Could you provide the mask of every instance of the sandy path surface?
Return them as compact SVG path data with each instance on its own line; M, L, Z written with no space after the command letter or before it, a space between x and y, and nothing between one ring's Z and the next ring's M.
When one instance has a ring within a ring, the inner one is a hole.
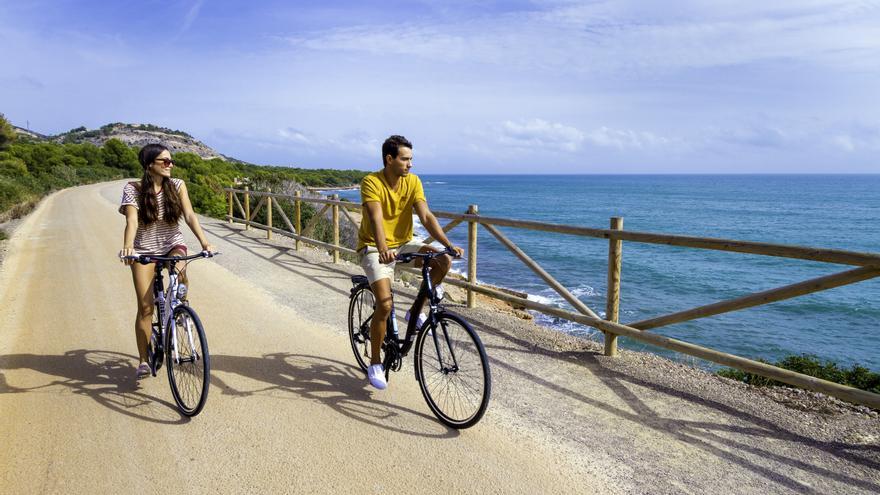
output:
M191 264L191 301L206 326L212 357L212 389L204 411L190 421L177 413L164 374L138 383L133 380L136 351L133 334L134 298L129 271L116 260L124 222L116 210L122 182L73 188L50 196L15 230L0 270L0 493L110 493L173 490L184 493L334 493L351 490L361 493L801 493L875 493L880 491L880 429L876 415L854 414L840 416L793 410L748 389L666 360L631 352L609 361L588 345L535 329L533 324L490 309L454 309L474 322L492 359L494 391L489 411L476 427L460 432L443 427L431 414L420 395L409 359L385 392L372 391L355 365L344 329L350 275L360 272L353 264L333 265L319 251L293 251L287 241L264 241L263 234L205 218L202 225L223 256Z

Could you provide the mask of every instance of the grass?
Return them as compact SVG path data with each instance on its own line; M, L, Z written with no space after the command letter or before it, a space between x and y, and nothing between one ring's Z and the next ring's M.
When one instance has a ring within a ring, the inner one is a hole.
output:
M8 239L8 236L4 230L0 229L0 240L4 240Z
M778 367L833 382L876 393L880 393L880 373L876 373L856 363L849 368L843 368L833 361L821 361L817 356L808 354L789 356L773 364ZM716 372L718 375L740 381L757 386L793 386L758 375L734 369L725 368Z

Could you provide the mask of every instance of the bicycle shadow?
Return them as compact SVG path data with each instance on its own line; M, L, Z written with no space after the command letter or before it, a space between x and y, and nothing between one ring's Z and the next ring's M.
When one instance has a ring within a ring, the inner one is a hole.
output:
M0 356L0 394L35 393L63 393L68 392L90 398L105 407L130 417L161 424L185 424L191 419L181 415L173 403L159 398L141 389L135 377L135 368L131 365L138 360L135 356L111 351L77 349L66 352L61 355L13 354ZM29 385L14 385L9 375L28 370L39 373L37 379L33 375L16 377L16 381L26 381ZM51 377L47 382L44 377Z
M428 438L453 438L459 436L459 431L445 426L432 415L420 412L380 399L367 389L363 372L350 364L319 356L285 353L273 353L257 357L212 355L212 382L222 394L237 397L245 397L257 395L278 397L278 392L318 402L349 418L393 432ZM232 386L229 380L224 380L215 372L232 374L266 385L249 390ZM397 425L411 425L414 420L425 425L423 432Z
M767 467L767 461L774 461L794 469L811 472L847 485L880 493L880 484L863 478L823 466L821 459L812 462L779 454L758 446L780 441L796 444L798 450L806 448L819 450L850 463L874 470L880 470L880 462L859 453L880 453L880 445L855 445L837 441L819 441L782 428L772 421L721 402L702 397L688 390L674 388L613 368L614 364L597 351L585 350L562 352L547 349L471 319L472 325L483 337L493 370L498 369L556 393L612 414L618 418L675 438L707 453L750 470L770 481L801 493L821 493L792 476ZM493 359L491 349L506 352L517 352L542 355L581 367L596 377L629 407L619 407L520 369L501 359ZM675 398L681 402L681 411L696 407L705 408L734 418L741 424L725 424L693 421L659 413L632 391L626 384L638 386Z

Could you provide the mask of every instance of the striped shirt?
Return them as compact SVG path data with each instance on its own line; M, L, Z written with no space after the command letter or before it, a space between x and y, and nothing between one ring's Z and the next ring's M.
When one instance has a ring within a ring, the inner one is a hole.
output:
M158 213L158 220L146 225L139 222L134 241L134 249L137 255L165 255L178 245L186 245L178 223L167 222L163 220L165 212L164 192L160 191L157 195ZM136 182L129 182L124 186L119 212L125 215L125 206L131 205L138 209L138 198L140 193ZM183 181L176 178L171 178L172 183L179 192Z

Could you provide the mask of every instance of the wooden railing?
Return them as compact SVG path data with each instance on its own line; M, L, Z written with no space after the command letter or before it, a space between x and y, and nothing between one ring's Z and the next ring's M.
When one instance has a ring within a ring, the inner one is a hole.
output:
M609 230L539 222L480 216L477 205L471 205L465 214L435 211L435 216L452 220L442 230L448 232L464 222L468 225L467 274L463 280L448 277L444 283L467 289L467 307L473 307L476 293L601 330L605 336L605 354L613 357L617 352L617 337L623 335L646 343L833 396L847 401L880 409L880 395L812 377L742 357L651 333L647 330L788 299L866 280L880 276L880 254L711 238L624 231L622 218L612 217ZM856 266L856 268L736 298L625 324L618 322L623 241L752 254ZM328 249L333 253L334 262L338 262L340 252L355 254L354 249L339 244L340 210L348 221L358 226L347 210L361 210L359 205L338 200L336 194L329 200L243 190L227 189L229 205L228 220L266 229L268 238L274 232L296 239L296 249L304 242ZM609 240L606 310L606 319L602 319L510 240L496 227L510 227ZM477 283L477 226L483 227L577 311L573 312L537 302ZM309 229L327 210L332 208L333 244L308 237ZM252 222L260 208L265 204L270 212L274 203L288 230L273 227L271 214L267 215L267 225ZM324 205L305 228L300 227L300 202ZM294 203L295 226L278 205L279 199ZM254 211L250 211L250 196L261 198ZM234 217L233 204L237 206L242 218ZM238 199L237 194L244 194L244 206Z

